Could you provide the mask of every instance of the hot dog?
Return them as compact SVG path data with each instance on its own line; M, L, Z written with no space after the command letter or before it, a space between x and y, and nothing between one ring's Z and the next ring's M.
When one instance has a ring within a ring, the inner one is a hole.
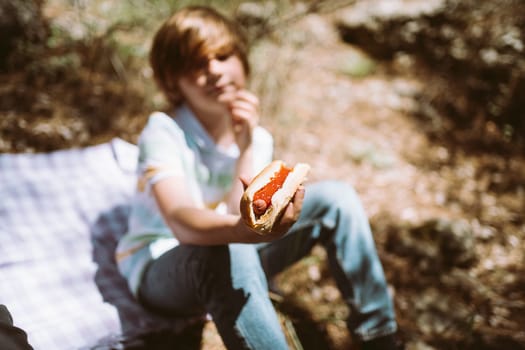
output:
M310 168L309 164L303 163L298 163L292 168L286 166L284 162L280 160L276 160L271 163L260 172L251 182L245 190L241 199L240 206L241 215L246 224L262 235L269 233L282 214L294 195L297 189L305 180Z

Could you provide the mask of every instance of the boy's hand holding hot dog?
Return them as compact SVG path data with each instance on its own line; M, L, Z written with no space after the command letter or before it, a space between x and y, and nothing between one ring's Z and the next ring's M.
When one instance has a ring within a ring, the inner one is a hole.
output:
M241 199L240 206L240 212L242 217L247 225L260 235L279 236L285 234L288 230L298 219L302 208L302 204L304 197L304 188L302 184L305 180L310 168L306 163L298 163L295 167L291 168L287 167L282 161L278 160L271 163L264 169L248 184L244 181L245 190Z

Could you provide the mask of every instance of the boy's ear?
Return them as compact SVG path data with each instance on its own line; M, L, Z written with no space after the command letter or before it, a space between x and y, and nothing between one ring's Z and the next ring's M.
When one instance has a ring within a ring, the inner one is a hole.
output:
M165 82L166 80L166 87L169 88L170 91L178 91L179 89L179 79L172 76L167 76Z
M180 91L178 79L171 77L167 77L165 81L164 88L164 92L167 98L171 104L176 105L181 102L182 98L181 92Z

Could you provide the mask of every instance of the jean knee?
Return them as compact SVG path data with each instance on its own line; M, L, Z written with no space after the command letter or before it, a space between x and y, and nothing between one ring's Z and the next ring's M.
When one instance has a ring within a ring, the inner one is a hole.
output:
M235 286L239 288L248 289L256 288L255 289L267 290L267 283L264 271L255 245L247 244L232 244L229 246L231 258L231 275Z
M344 210L352 210L353 207L360 206L360 201L357 193L351 185L342 181L330 180L328 181L324 181L312 184L306 191L306 195L311 197L309 199L314 200L317 206L327 207L331 207Z

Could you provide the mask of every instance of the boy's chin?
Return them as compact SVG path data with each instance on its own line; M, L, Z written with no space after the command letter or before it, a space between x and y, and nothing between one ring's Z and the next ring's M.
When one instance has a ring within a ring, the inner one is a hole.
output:
M208 113L213 114L219 115L229 114L230 112L229 103L225 103L214 100L214 101L207 104L205 108Z

